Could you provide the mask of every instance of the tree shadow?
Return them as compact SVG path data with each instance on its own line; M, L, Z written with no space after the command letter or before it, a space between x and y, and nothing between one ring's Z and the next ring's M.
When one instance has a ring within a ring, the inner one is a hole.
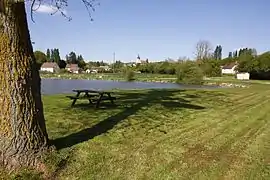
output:
M115 109L119 107L119 104L112 104L109 102L101 102L100 106L97 108L96 109L95 104L90 104L86 102L87 103L79 103L74 105L74 106L66 108L66 110L70 110L70 108L75 109L84 110L86 111L92 108L92 110L96 110L97 111L102 110L106 110Z
M145 93L136 92L124 93L119 93L117 99L117 104L123 104L127 106L120 112L107 118L93 126L89 128L86 128L78 132L53 140L52 142L56 147L58 149L67 148L82 142L87 141L112 129L116 125L130 116L134 114L140 110L148 106L153 105L157 105L157 104L169 109L176 108L185 108L189 109L200 110L204 109L204 107L196 105L190 104L190 101L186 100L182 98L175 98L172 96L176 93L183 92L186 90L150 90ZM86 110L88 109L83 107L82 110Z

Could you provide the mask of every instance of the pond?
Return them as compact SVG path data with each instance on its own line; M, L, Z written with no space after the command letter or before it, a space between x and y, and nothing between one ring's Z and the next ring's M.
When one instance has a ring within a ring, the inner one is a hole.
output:
M103 90L124 89L166 89L164 88L171 89L182 89L193 88L197 89L204 88L216 88L218 87L187 85L183 85L172 83L167 83L145 82L122 82L116 81L94 80L78 80L56 79L42 79L41 86L41 90L42 94L57 94L72 93L73 88L74 89L92 89Z

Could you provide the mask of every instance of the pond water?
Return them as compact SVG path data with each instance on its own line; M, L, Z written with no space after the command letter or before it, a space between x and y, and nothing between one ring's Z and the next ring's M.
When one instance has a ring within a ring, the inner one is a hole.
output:
M55 94L72 93L73 88L74 89L93 89L102 90L123 89L166 89L164 88L171 89L182 89L193 88L197 89L202 88L218 88L216 87L205 86L183 85L172 83L166 83L144 82L122 82L116 81L94 80L78 80L56 79L42 79L41 84L41 90L42 94Z

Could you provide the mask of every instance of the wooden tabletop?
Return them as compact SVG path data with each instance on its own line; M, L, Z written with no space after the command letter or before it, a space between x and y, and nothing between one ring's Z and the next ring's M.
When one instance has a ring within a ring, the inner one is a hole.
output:
M89 93L111 93L111 92L99 90L91 89L75 89L71 91L75 92L79 92L82 93L80 92Z

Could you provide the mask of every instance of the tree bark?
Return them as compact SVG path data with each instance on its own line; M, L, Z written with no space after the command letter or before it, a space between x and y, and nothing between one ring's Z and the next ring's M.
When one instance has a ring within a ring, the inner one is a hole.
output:
M41 98L40 85L41 81L34 56L28 27L24 1L14 3L8 0L0 0L3 2L0 14L0 165L11 169L23 167L35 167L39 165L39 160L43 153L48 147L48 136L46 130L45 121L43 113L43 107Z

